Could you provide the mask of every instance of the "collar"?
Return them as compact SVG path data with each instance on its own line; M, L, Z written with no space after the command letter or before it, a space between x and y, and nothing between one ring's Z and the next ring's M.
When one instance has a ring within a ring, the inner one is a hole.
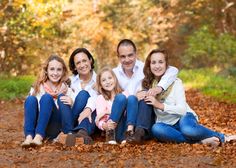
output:
M78 80L81 81L80 76L79 78L79 74L72 76L71 81L73 83ZM92 74L91 82L92 81L96 82L96 73L93 69Z

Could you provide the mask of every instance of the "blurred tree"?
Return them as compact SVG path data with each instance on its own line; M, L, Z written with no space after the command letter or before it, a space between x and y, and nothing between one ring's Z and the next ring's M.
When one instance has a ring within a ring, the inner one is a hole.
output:
M37 66L41 63L41 61L47 57L53 52L58 52L59 50L56 44L61 42L57 39L64 37L66 33L61 29L60 24L60 17L62 4L62 1L49 1L34 0L30 1L22 0L13 1L9 0L9 1L4 0L0 5L0 28L1 32L0 45L0 61L1 65L0 70L2 72L13 74L15 75L33 72Z
M171 46L173 55L176 59L179 65L192 68L199 67L212 66L214 65L219 66L222 68L230 67L235 65L234 61L236 56L235 49L233 49L235 45L233 41L234 41L236 34L236 5L235 1L231 0L187 0L183 1L179 0L175 8L171 10L175 16L175 27L170 35L170 39L166 44L167 46ZM233 48L229 50L229 46ZM224 43L221 43L223 39ZM219 65L221 61L222 65Z

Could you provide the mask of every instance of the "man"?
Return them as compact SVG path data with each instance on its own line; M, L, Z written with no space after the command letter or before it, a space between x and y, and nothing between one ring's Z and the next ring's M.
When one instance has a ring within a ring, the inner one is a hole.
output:
M145 114L138 111L135 127L135 131L130 133L127 136L126 140L131 143L141 143L144 137L149 134L152 125L154 121L153 110L151 106L146 104L143 100L144 97L148 95L155 95L159 94L164 91L174 82L176 78L178 73L178 69L174 67L170 66L157 85L157 87L146 91L141 91L141 84L144 77L143 68L145 64L138 59L136 46L135 46L134 42L129 39L124 39L119 42L117 49L117 53L120 63L117 67L113 69L113 70L117 77L119 82L120 86L125 90L131 95L136 95L139 101L138 108L145 112Z

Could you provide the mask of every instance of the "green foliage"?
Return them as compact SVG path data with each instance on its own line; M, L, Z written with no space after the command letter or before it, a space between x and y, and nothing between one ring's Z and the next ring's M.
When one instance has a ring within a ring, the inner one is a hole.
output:
M26 96L30 89L30 87L32 84L34 80L34 77L30 76L13 77L1 76L0 77L0 84L1 82L0 89L0 99L3 100L9 100L17 98L21 98Z
M21 0L16 1L10 1L7 3L1 3L0 6L0 62L1 64L0 71L11 74L27 74L31 73L35 71L37 66L47 57L54 52L58 52L61 48L61 47L57 49L57 43L62 44L60 40L57 40L64 38L66 32L62 30L61 25L61 13L63 4L63 0L52 1L50 0L45 1L35 0L31 1Z
M235 78L233 78L229 76L228 77L217 75L218 74L211 69L196 69L194 70L181 70L180 74L179 75L182 80L187 87L199 89L204 93L211 96L215 97L221 100L225 100L236 103L236 82Z
M217 66L223 68L227 68L233 65L236 65L236 38L229 34L225 33L223 33L219 35L214 34L214 33L209 26L204 25L198 30L193 33L188 39L188 47L185 52L184 57L183 55L182 60L185 66L191 68L208 67Z

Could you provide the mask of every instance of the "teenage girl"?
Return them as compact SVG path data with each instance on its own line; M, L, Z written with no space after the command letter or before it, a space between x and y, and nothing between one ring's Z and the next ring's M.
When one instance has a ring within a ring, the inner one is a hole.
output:
M37 80L34 85L31 89L29 95L26 99L24 105L24 128L25 140L22 144L22 147L38 146L42 145L43 138L53 139L59 134L62 130L65 134L70 132L73 128L73 124L71 114L71 106L73 102L71 97L74 93L68 87L66 82L68 81L68 71L66 67L65 63L63 59L56 55L51 55L46 61L43 65L41 72Z

